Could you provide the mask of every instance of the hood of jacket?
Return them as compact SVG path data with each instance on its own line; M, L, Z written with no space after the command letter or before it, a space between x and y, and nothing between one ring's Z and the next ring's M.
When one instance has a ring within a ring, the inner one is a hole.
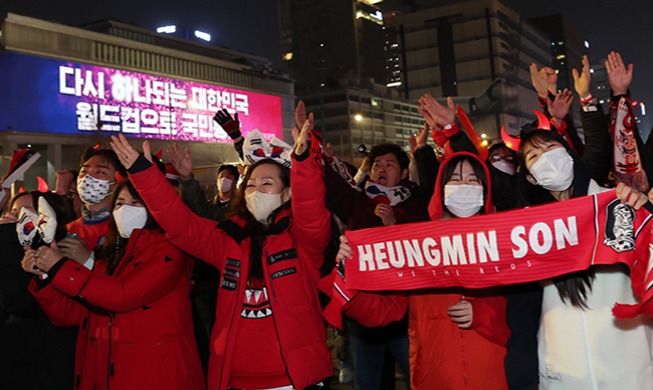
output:
M484 211L485 214L494 214L494 207L492 202L491 179L490 173L486 164L480 157L472 153L466 152L457 152L446 158L441 164L438 173L432 198L429 203L428 209L431 220L440 220L443 214L444 201L443 200L443 189L444 185L443 180L443 174L446 167L452 160L458 156L464 155L474 159L480 163L484 170L486 177L487 188L485 188Z

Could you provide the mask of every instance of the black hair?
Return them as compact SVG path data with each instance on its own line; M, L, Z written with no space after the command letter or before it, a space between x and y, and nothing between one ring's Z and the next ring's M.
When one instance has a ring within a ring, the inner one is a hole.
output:
M554 141L560 143L574 159L575 169L575 176L579 165L582 166L582 163L571 149L565 140L560 137L557 132L546 130L533 130L532 132L522 135L520 146L517 152L517 155L520 166L520 180L518 188L521 196L525 204L532 205L551 203L556 201L549 191L538 185L532 185L526 180L525 175L530 174L525 163L525 150L527 146L533 146ZM589 269L556 277L553 280L561 300L564 302L568 299L571 305L583 309L588 308L586 301L588 295L592 288L593 281L595 278L595 273L593 267Z
M11 211L16 201L21 198L28 195L32 195L32 192L38 192L36 191L24 191L26 192L21 192L15 195L10 201L6 207L6 212ZM38 206L38 203L33 199L32 201L34 210L36 210Z
M511 149L504 143L499 143L492 145L488 150L488 159L492 156L494 152L500 149L506 150L514 159L518 159L515 151Z
M88 147L82 155L80 163L80 167L93 157L98 156L105 160L109 164L114 167L114 169L124 177L127 177L126 169L121 163L117 155L113 150L104 148L98 148Z
M230 172L235 179L234 181L237 182L240 176L238 169L236 166L228 164L222 164L218 169L218 176L222 171L226 170Z
M408 155L399 145L392 143L382 143L372 147L368 155L369 160L371 165L373 165L376 158L384 155L390 153L394 154L396 157L402 172L409 167L410 159Z
M488 187L488 180L485 169L480 161L473 157L466 155L458 155L451 158L443 168L440 192L441 192L442 196L441 204L446 208L444 201L444 187L451 178L457 165L463 162L469 162L472 168L474 173L482 185L483 187L483 196L484 204L487 199ZM480 211L484 213L485 208L483 206Z
M521 137L520 145L517 151L517 157L520 165L525 172L528 172L525 161L525 150L526 146L533 146L549 142L559 142L571 155L572 150L564 139L558 135L557 131L543 130L539 129L523 134Z
M251 239L250 246L250 256L249 279L257 279L261 280L263 278L262 257L263 244L268 234L267 227L255 219L247 208L245 197L245 190L247 187L247 183L255 169L261 165L267 164L276 166L279 170L279 175L282 183L286 188L290 188L290 169L278 163L271 159L263 159L249 166L245 173L244 178L236 193L230 209L227 215L241 217L245 222L245 228ZM273 222L277 215L285 208L290 208L289 202L286 202L272 212L268 218L268 223Z
M100 258L107 263L106 274L111 275L115 272L116 268L123 256L129 239L120 237L115 220L111 217L107 235L107 239L104 244L100 249L101 254ZM126 188L134 199L138 200L144 205L147 212L147 220L144 229L152 230L160 228L152 216L149 210L133 185L129 180L117 183L111 198L111 211L113 211L118 197L122 190Z

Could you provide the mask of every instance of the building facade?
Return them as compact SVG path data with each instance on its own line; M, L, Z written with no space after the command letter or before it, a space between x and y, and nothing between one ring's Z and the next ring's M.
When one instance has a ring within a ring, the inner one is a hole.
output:
M26 175L26 182L35 175L43 176L53 187L55 171L59 169L78 169L81 153L86 147L98 144L108 147L109 136L121 133L133 138L132 143L139 148L143 137L151 140L153 151L165 150L170 140L191 148L195 164L200 178L218 175L212 169L220 163L238 161L237 156L225 132L211 118L217 109L226 108L233 114L238 113L244 133L256 128L265 133L289 140L295 102L293 80L286 76L269 72L270 60L210 45L158 34L152 31L115 21L105 21L78 28L9 13L1 20L0 67L3 71L0 120L0 143L5 171L14 149L30 146L43 156Z
M450 4L403 14L397 22L402 28L402 53L404 63L402 86L405 95L414 100L427 92L435 97L457 96L461 98L482 95L494 82L499 81L499 85L491 87L492 92L500 101L490 109L479 106L477 112L470 112L476 128L487 134L489 138L498 138L501 125L505 125L508 133L517 134L521 126L535 118L530 109L537 108L536 94L531 85L529 67L532 62L540 66L552 64L549 49L549 39L521 16L498 0L453 1Z
M301 0L279 0L280 24L283 55L285 69L296 79L296 91L300 97L305 93L316 93L322 88L339 88L341 78L357 77L361 79L372 78L378 83L385 83L385 64L383 16L377 5L381 0L325 0L321 1Z

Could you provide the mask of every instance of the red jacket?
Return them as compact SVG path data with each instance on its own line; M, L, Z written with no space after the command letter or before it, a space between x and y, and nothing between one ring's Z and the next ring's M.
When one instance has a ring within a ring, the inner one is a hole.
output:
M265 283L270 294L270 301L277 339L290 381L296 389L303 389L332 375L332 364L326 343L325 326L322 320L316 285L320 277L319 269L323 261L323 252L330 237L330 216L324 201L325 190L319 166L313 156L299 161L293 155L293 166L291 170L292 196L291 203L292 211L286 209L281 212L272 226L263 248L263 267ZM220 223L199 217L189 210L154 165L134 174L135 166L130 169L130 178L160 225L174 244L191 254L217 267L221 274L221 284L216 307L216 322L212 331L208 381L210 389L226 389L229 384L232 362L237 346L235 342L241 316L248 277L250 240L241 219L236 218ZM302 218L292 218L298 214Z
M106 275L106 264L101 261L96 262L92 271L70 260L61 260L50 272L46 284L39 289L34 281L29 288L54 324L60 326L79 326L80 330L77 343L75 389L153 389L203 389L205 385L194 335L189 296L192 265L189 257L169 243L159 231L133 230L124 255L112 276Z
M503 364L506 342L509 335L505 314L506 298L494 290L441 289L397 294L380 294L359 292L345 307L344 313L367 326L379 326L402 318L408 308L409 314L410 364L411 389L452 389L507 389ZM448 317L447 308L457 303L463 298L473 304L473 322L470 329L461 329ZM460 151L441 164L429 210L432 219L439 219L442 215L442 172L452 157L463 154L473 157L486 166L476 155ZM484 213L493 213L489 190ZM486 167L486 176L490 187L489 174Z

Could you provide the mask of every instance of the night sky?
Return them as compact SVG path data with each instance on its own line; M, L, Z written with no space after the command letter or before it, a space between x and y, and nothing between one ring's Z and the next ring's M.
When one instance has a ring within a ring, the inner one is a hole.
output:
M110 18L148 28L169 24L175 24L212 33L215 44L268 58L278 63L280 49L276 0L201 1L197 0L172 1L164 0L108 0L104 1L68 0L51 1L41 0L2 0L0 4L0 13L13 12L70 25L75 25ZM563 12L575 25L577 31L591 43L590 53L591 61L604 57L611 50L621 51L625 61L635 63L635 71L632 92L634 99L653 102L653 73L649 71L653 62L653 31L650 27L653 1L563 0L534 1L530 0L503 0L506 4L523 14L526 18ZM398 0L387 0L380 4L384 11L400 8ZM437 4L439 0L420 0L420 4L425 8ZM625 7L635 3L639 6Z

